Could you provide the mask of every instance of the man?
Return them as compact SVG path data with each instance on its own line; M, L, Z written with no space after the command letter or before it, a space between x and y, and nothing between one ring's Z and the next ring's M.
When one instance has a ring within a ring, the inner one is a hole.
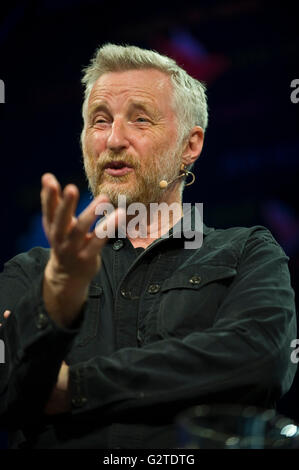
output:
M204 226L202 246L186 250L184 233L176 236L185 216L182 207L182 190L186 173L201 153L207 120L205 88L168 58L140 48L107 44L99 49L84 75L85 93L82 140L85 170L94 199L77 219L75 211L79 195L75 185L67 185L63 191L54 175L43 174L41 195L44 227L51 249L36 248L9 261L1 276L1 311L5 313L0 331L6 348L6 359L0 370L1 386L0 412L3 425L11 431L13 447L50 448L178 448L174 419L178 412L192 405L203 403L243 403L272 408L291 385L295 371L290 359L290 342L296 335L294 296L290 284L286 255L266 228L260 227L215 230ZM111 202L116 209L102 221L103 234L118 225L126 228L127 237L100 237L90 228L96 219L97 207ZM132 219L118 204L120 194L125 197L127 205L141 202L146 209L140 224L144 233L127 230ZM150 216L152 203L163 203L179 207L168 221ZM197 231L193 213L192 230Z

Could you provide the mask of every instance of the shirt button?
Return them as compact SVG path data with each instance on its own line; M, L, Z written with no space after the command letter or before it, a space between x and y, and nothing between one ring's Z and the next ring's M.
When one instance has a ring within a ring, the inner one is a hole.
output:
M158 293L160 289L160 285L158 284L151 284L148 288L147 292L151 294L153 294Z
M120 292L122 296L123 297L128 299L129 298L130 300L131 296L131 291L127 290L123 288L120 291Z
M113 245L113 250L117 251L121 249L122 248L124 244L123 240L118 240L114 242Z
M43 313L39 313L36 318L36 325L38 329L44 329L48 325L49 321L48 317Z
M72 399L72 404L75 408L79 408L83 406L87 401L88 400L84 397L76 397Z
M200 284L201 280L201 277L197 276L194 276L189 279L189 283L193 284L197 285L195 284Z

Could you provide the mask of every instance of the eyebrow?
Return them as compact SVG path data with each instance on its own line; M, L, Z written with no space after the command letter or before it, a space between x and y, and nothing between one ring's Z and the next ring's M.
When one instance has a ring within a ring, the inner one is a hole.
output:
M134 100L134 101L129 102L129 105L128 110L131 111L136 109L139 110L143 111L152 116L156 116L158 114L157 113L149 103L146 103L142 101L138 101ZM88 114L90 118L91 117L96 113L102 111L103 111L111 115L111 112L109 106L105 101L101 101L93 104Z
M155 114L155 112L152 105L148 103L146 103L142 101L132 101L129 105L129 110L133 109L137 109L153 115Z
M107 112L110 114L109 106L104 102L96 102L98 103L94 103L91 107L88 114L89 117L93 116L96 112L103 111Z

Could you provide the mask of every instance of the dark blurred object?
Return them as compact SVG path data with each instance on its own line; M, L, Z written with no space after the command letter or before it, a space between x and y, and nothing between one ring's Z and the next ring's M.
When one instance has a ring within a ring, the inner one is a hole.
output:
M299 449L299 426L289 418L279 415L272 409L262 409L251 406L245 406L229 404L213 404L211 405L201 405L190 408L181 413L176 419L178 435L178 442L179 448L200 449Z

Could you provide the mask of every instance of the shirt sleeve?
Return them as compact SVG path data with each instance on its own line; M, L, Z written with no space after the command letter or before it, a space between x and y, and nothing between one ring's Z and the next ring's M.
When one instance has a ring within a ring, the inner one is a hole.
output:
M73 415L80 419L97 419L101 416L111 420L123 415L127 417L139 410L143 417L157 406L162 414L169 410L173 414L174 410L205 402L241 402L263 406L274 406L276 401L290 388L297 367L290 360L290 343L296 336L296 317L293 290L291 286L288 265L288 258L267 229L253 232L248 238L239 261L237 273L224 299L218 309L213 327L206 330L189 334L183 338L164 338L140 348L122 348L108 357L94 357L85 362L70 366L70 383L73 400Z
M26 253L17 256L5 264L4 270L0 275L0 314L2 325L0 329L0 338L4 347L4 357L0 367L0 425L6 428L14 428L28 423L33 424L39 420L42 415L42 411L52 389L55 384L62 361L67 353L77 330L59 328L51 319L45 309L42 298L43 269L47 261L41 248L36 248ZM11 314L8 319L3 320L2 315L6 309L11 310Z

